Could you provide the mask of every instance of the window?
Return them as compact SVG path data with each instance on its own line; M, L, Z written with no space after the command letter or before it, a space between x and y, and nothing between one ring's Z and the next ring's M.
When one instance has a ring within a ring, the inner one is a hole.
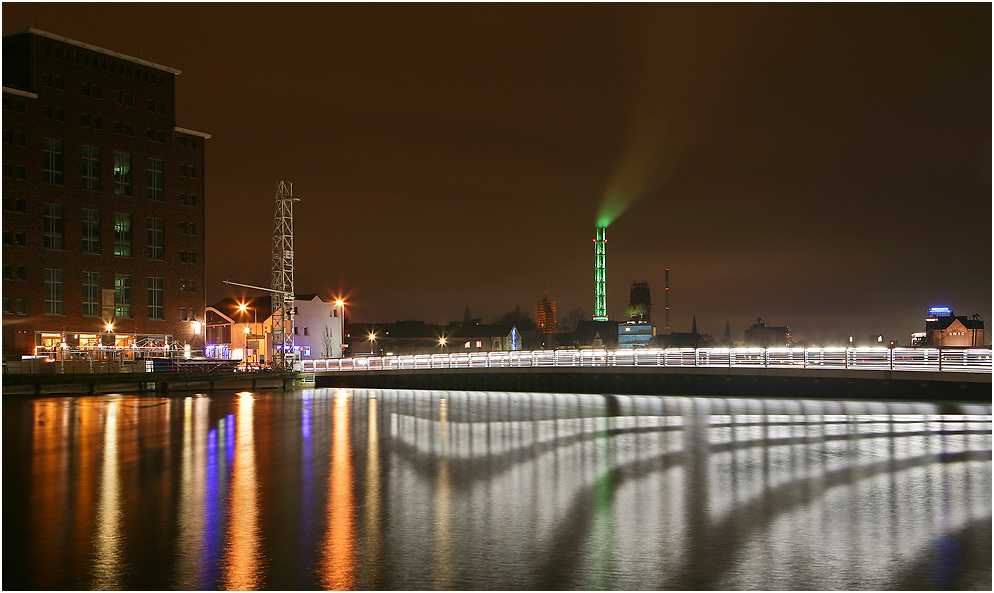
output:
M189 263L194 264L195 264L197 259L196 252L189 252Z
M12 303L11 299L7 298L3 298L3 314L13 314L14 312Z
M180 234L184 234L183 235L187 234L187 223L182 221L178 224L180 224Z
M147 258L157 260L164 260L164 220L161 218L147 218L147 236L148 240L147 251Z
M43 145L43 179L45 183L57 185L64 185L63 141L45 138Z
M16 281L26 281L26 266L16 266Z
M115 194L132 196L131 156L131 153L114 152L114 168Z
M100 228L100 211L95 209L82 208L82 252L87 253L97 254L101 253Z
M3 132L3 143L24 147L26 143L26 137L24 132L14 132L6 128Z
M192 206L197 206L197 196L194 194L189 194L189 205Z
M4 264L3 267L3 280L13 280L13 266Z
M148 111L154 111L155 109L155 100L150 98L146 100L146 106Z
M163 278L149 277L148 280L148 319L164 319L163 296Z
M102 98L101 91L101 87L97 85L93 85L91 88L91 96L95 98Z
M148 180L147 197L153 200L164 201L164 160L148 158L147 161L147 174Z
M197 147L197 143L196 139L192 138L191 138L189 143L189 147L195 151Z
M197 170L195 166L190 166L189 169L189 173L190 177L195 178L197 177Z
M180 263L186 263L187 261L187 252L183 251L179 251L179 259Z
M45 249L64 250L64 209L62 205L45 203L44 206L44 245Z
M100 184L100 149L97 147L81 146L82 152L82 189L98 191L101 189Z
M184 164L180 164L179 167L180 172L181 176L186 176L187 174L187 166Z
M101 311L100 301L99 276L98 272L83 272L83 316L92 317L96 317L100 315Z
M186 308L180 308L180 321L187 321L187 315Z
M51 269L45 268L45 275L44 287L45 295L45 315L63 315L63 304L62 269Z
M308 327L305 327L304 330L304 335L307 336L309 335L309 332Z
M115 213L114 236L115 243L114 250L115 255L128 257L132 256L131 216L130 214Z
M197 228L195 223L190 223L189 226L189 230L191 235L197 235Z
M131 286L130 275L115 275L115 316L122 318L131 318Z

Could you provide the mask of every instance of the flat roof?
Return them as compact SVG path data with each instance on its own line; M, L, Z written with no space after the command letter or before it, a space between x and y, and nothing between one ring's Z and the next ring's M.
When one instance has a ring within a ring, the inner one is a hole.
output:
M201 137L205 139L210 139L211 135L210 134L189 129L176 126L173 131L177 132Z
M123 59L141 64L145 66L169 72L175 75L182 74L180 70L117 52L106 49L34 28L28 28L15 31L5 34L4 37L21 34L28 33L77 46L85 49L101 53L119 59Z
M1 92L35 99L39 98L37 94L9 87L3 86Z

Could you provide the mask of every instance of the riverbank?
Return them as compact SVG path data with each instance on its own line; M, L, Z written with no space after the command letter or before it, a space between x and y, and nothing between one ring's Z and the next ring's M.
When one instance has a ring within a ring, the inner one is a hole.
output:
M161 394L176 391L200 390L205 391L234 390L286 389L301 386L305 376L301 373L257 372L249 373L213 373L138 372L126 373L61 374L45 375L21 375L7 374L3 376L2 395L81 395L122 392L153 393Z

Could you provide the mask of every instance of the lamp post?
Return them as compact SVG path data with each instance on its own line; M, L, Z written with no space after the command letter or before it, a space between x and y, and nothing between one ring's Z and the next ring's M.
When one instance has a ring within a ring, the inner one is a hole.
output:
M370 355L374 355L374 351L375 337L376 339L375 333L371 332L369 333L370 351Z
M345 346L345 330L344 332L345 323L344 308L345 304L344 300L339 298L335 302L335 306L339 308L340 328L340 336L338 352L333 354L329 352L326 354L334 358L338 358L342 357Z
M258 335L257 330L257 309L252 306L253 316L252 335ZM244 314L250 308L244 303L242 303L237 306L239 311ZM248 328L246 325L245 332L244 343L243 347L247 352L247 341L250 333ZM256 358L255 362L258 362L258 353L253 354ZM247 356L243 354L243 359L247 359Z

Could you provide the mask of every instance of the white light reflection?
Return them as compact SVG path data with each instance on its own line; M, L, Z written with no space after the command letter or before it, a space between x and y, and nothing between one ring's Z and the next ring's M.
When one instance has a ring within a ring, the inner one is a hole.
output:
M203 568L200 558L205 544L204 531L205 521L204 512L206 447L207 431L207 399L188 397L184 399L182 450L180 466L180 488L178 508L177 573L175 588L179 590L191 590L203 588Z
M121 583L123 536L121 532L122 505L119 476L118 453L118 413L119 401L114 399L108 402L105 428L104 451L94 541L93 581L90 588L97 590L119 590L123 588Z

